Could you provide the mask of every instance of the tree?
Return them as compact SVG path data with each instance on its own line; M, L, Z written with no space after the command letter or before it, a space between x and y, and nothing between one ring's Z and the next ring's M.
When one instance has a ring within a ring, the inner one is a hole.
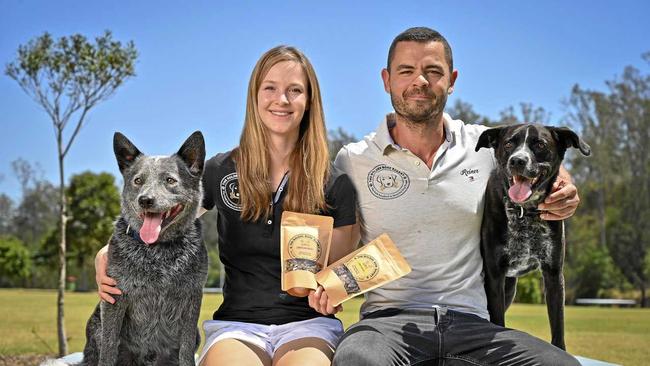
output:
M70 216L67 229L69 235L70 253L69 258L74 259L75 266L79 272L78 276L80 283L78 289L84 291L88 289L88 258L94 258L95 253L107 243L113 230L113 224L120 212L120 195L115 183L115 177L109 173L99 173L85 172L71 177L67 193ZM91 268L92 276L94 279L94 272Z
M516 113L514 107L510 106L500 112L500 118L496 124L507 124L530 123L537 123L547 125L551 123L551 114L542 107L534 107L532 103L525 103L521 102L519 106L519 114Z
M358 139L344 130L339 126L336 130L328 130L328 145L330 157L330 161L334 161L335 158L340 149L345 145L349 143L358 141Z
M94 43L89 42L84 35L76 34L69 37L60 37L56 43L48 32L24 45L19 46L16 60L6 65L5 73L17 82L22 89L44 109L53 124L57 146L59 171L59 225L61 234L59 247L59 281L57 301L57 324L60 356L67 353L67 343L64 324L64 294L66 274L66 236L67 206L65 197L64 160L86 119L88 112L100 102L108 99L125 80L135 75L134 68L137 52L132 42L123 47L121 43L113 40L110 32L106 31L102 36L96 38ZM69 137L64 136L64 130L71 121L75 127Z
M587 210L599 220L599 241L602 248L607 248L614 262L630 283L640 291L642 308L647 306L646 291L649 281L644 261L650 249L650 160L650 147L648 143L650 136L650 74L644 74L636 68L627 66L621 77L607 82L608 92L586 91L576 85L568 102L571 112L569 120L582 129L583 136L591 145L595 155L584 162L576 162L576 181L586 183ZM650 52L643 57L650 63Z
M18 238L32 251L36 249L44 234L46 234L56 222L58 213L56 207L52 206L52 202L56 202L58 189L49 182L45 180L43 170L38 163L32 164L21 158L19 158L11 162L12 168L21 188L21 200L18 206L12 214L12 234Z
M209 261L210 265L208 269L208 277L206 283L206 287L217 287L222 288L225 278L224 269L219 257L218 244L218 217L217 210L213 209L204 213L200 218L202 225L203 240L208 251Z
M447 108L446 112L453 118L461 120L466 123L486 125L491 126L495 125L495 122L490 120L487 116L482 116L474 111L473 106L469 103L463 101L458 98L451 107Z
M30 253L20 240L12 236L0 236L0 283L7 282L11 283L14 280L26 279L30 275L31 262Z
M14 202L9 196L4 193L0 193L0 235L6 235L12 233L12 229L11 222L13 221L14 209Z

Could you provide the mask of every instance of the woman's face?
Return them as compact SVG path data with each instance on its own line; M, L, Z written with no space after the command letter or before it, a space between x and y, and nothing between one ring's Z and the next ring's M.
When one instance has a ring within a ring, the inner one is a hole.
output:
M302 66L298 63L293 61L281 61L271 67L263 79L257 95L258 109L262 122L270 134L298 139L300 126L304 114L308 107L308 80Z

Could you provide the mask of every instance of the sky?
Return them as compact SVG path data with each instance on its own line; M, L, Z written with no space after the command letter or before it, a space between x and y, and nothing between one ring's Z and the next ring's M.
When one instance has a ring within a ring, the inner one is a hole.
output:
M567 111L564 104L573 86L606 91L605 81L620 75L629 64L647 72L649 66L640 56L650 50L650 1L418 1L298 1L294 0L240 1L142 1L0 0L0 68L15 59L18 46L48 31L54 38L80 33L92 39L109 29L119 42L133 41L139 53L135 76L118 89L113 97L93 108L65 160L66 177L85 171L113 173L121 182L112 149L113 132L122 131L144 154L173 154L193 131L201 130L205 136L208 157L237 146L243 122L247 84L254 65L263 52L281 43L299 47L312 62L319 78L328 130L340 127L359 138L376 129L384 115L392 109L380 77L392 38L409 27L425 26L438 30L450 42L459 76L448 106L458 99L471 104L477 113L496 119L504 108L526 102L550 111L552 124L560 124ZM3 71L0 80L0 191L19 201L20 188L10 163L20 158L42 167L45 179L58 183L58 166L54 130L47 114Z

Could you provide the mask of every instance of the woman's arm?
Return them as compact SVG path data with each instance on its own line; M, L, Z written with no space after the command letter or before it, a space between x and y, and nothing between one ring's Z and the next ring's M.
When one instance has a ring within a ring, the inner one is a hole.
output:
M335 262L356 249L360 239L360 232L359 223L338 227L333 229L331 245L328 264ZM308 298L309 305L318 312L324 315L334 314L339 312L343 309L341 305L334 307L330 302L327 295L321 285L314 291L310 291Z
M102 248L98 252L95 259L95 263L96 281L98 290L98 294L101 300L103 300L112 304L116 301L111 295L121 295L122 292L116 287L117 285L116 281L112 278L108 277L107 273L108 259L108 253L109 243Z

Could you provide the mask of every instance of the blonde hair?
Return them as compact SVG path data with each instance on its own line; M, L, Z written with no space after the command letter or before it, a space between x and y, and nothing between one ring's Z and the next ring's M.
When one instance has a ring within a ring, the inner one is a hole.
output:
M246 221L254 221L271 216L270 202L272 191L269 182L270 156L267 132L259 113L257 98L260 85L268 72L275 64L285 61L293 61L301 66L308 80L307 90L308 96L307 108L300 124L298 141L289 159L290 178L283 206L284 210L315 214L326 208L324 189L329 175L329 155L323 109L318 81L312 65L302 52L293 47L281 45L273 48L262 55L253 69L248 88L245 120L239 146L234 155L239 182L240 201L242 206L241 218Z

